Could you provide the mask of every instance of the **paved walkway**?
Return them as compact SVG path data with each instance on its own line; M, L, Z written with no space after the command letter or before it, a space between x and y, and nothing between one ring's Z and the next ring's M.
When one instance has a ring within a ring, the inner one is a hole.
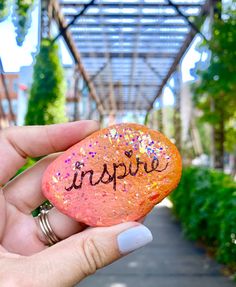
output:
M99 271L94 275L86 279L77 286L82 287L235 287L236 285L226 277L222 276L220 272L221 266L206 256L204 250L197 247L192 243L184 239L179 225L174 220L169 209L164 206L160 206L151 213L145 223L152 231L154 238L152 243L102 270Z

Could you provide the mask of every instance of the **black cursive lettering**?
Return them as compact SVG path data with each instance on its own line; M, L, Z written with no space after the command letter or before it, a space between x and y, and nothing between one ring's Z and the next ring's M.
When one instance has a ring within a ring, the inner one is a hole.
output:
M73 177L72 183L69 187L65 187L65 190L70 191L74 188L75 189L81 189L83 184L84 179L87 174L89 174L88 179L91 186L97 185L101 183L106 184L113 183L113 188L116 192L117 180L120 179L124 179L129 175L136 176L140 169L140 166L143 165L143 168L146 173L161 172L167 169L169 163L167 162L163 168L159 168L160 164L158 158L154 157L151 162L151 167L148 168L147 162L143 162L137 156L136 161L136 165L134 170L132 162L129 163L129 167L126 166L125 163L113 163L113 169L112 173L109 172L107 164L103 164L103 169L101 174L97 181L94 181L94 172L92 169L87 171L81 170L85 165L79 161L75 163L76 170ZM129 158L131 158L133 154L132 150L128 151L125 151L125 155ZM79 174L78 169L80 172L80 179L78 179Z

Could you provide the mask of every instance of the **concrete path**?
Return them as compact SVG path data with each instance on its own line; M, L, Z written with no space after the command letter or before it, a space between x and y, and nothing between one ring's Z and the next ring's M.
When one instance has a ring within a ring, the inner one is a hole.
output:
M102 270L99 271L94 275L86 279L77 286L80 287L235 287L236 284L231 281L227 278L221 275L220 271L222 267L204 254L204 250L198 248L192 243L184 239L179 224L175 222L169 209L165 206L160 206L151 213L145 223L152 231L154 238L152 243Z

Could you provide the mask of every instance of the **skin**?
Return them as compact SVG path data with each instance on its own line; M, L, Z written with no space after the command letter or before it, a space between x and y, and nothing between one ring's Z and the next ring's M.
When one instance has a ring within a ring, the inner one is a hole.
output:
M72 286L97 270L118 259L122 256L119 252L116 239L118 234L139 224L135 222L129 222L110 227L100 228L88 228L64 215L54 208L49 213L49 220L54 231L62 241L51 247L47 247L47 243L39 227L38 220L32 217L31 212L33 210L45 201L41 191L41 181L44 170L58 155L57 153L65 150L98 129L98 124L93 121L83 121L64 124L47 126L21 127L13 127L0 131L0 187L0 242L0 287L6 287L21 286L25 287L40 286L61 287ZM27 157L38 157L46 156L33 167L9 182L20 167L25 164Z

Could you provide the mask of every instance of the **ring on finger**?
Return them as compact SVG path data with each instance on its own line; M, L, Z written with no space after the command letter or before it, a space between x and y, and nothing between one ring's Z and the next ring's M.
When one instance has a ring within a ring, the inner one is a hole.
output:
M44 235L46 240L47 240L48 244L48 246L51 246L59 242L60 240L53 230L50 224L48 217L49 209L42 206L40 212L38 216L39 221L39 225L41 230Z

